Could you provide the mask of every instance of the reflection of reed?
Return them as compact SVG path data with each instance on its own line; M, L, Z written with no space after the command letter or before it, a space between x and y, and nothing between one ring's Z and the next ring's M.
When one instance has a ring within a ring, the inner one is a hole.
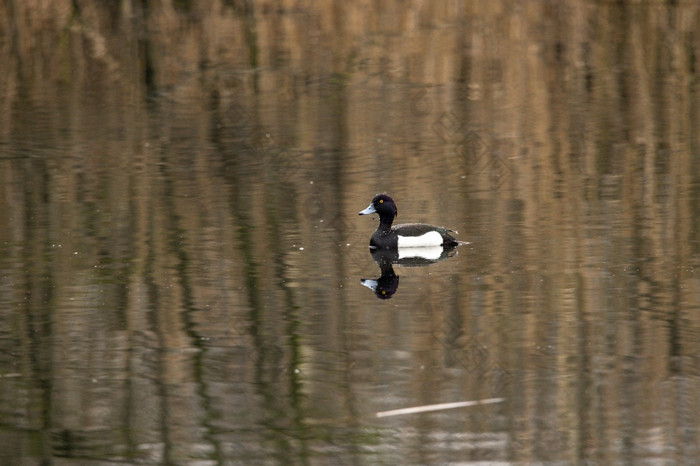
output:
M52 431L63 452L86 425L114 433L120 445L84 456L118 458L122 451L172 461L193 457L228 456L232 431L247 438L239 448L253 459L259 443L308 456L314 433L305 415L319 423L343 418L360 433L361 400L372 397L385 361L372 350L375 342L407 353L410 359L401 375L417 399L439 386L470 399L501 395L517 449L505 455L515 461L569 461L583 457L614 463L618 455L639 454L635 442L658 433L652 440L662 452L674 449L678 459L696 458L699 259L698 101L694 60L700 53L699 5L684 1L677 6L597 2L595 9L578 2L480 2L461 10L429 3L404 8L394 3L357 6L356 2L301 7L292 2L225 2L208 10L203 2L7 2L0 4L0 228L7 299L2 316L17 340L1 339L6 354L21 354L19 368L2 366L3 374L26 374L20 385L15 376L1 379L23 410L12 419L37 431ZM434 282L415 292L415 313L382 320L339 291L365 264L367 236L342 214L356 211L358 202L381 189L407 200L404 209L438 222L448 215L474 247L453 286ZM405 376L413 366L448 368L455 380ZM476 419L470 429L505 429L491 419ZM473 341L489 356L475 371ZM614 438L634 451L615 453L608 440ZM411 330L386 342L399 325ZM255 437L260 424L268 428L265 438ZM450 307L430 296L449 296Z

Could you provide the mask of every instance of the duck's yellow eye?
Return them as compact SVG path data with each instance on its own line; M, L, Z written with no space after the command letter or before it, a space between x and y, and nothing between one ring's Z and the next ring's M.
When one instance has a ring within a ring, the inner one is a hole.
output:
M385 289L384 291L383 289L381 292L382 295L385 295L386 293Z
M384 202L383 198L382 200L381 198L379 201L380 204Z

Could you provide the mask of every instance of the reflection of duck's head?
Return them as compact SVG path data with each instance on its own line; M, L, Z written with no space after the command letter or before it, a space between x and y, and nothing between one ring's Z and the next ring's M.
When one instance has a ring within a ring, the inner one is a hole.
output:
M377 279L361 279L361 284L373 290L376 296L380 299L390 299L398 289L399 277L394 272L392 264L398 257L397 251L377 250L372 250L372 256L381 269L381 276Z
M361 284L371 289L379 299L390 299L398 289L399 280L399 276L395 275L392 268L389 272L382 271L382 275L377 279L361 279Z
M392 198L385 194L377 194L367 208L359 212L359 215L378 214L380 218L380 223L378 228L372 236L370 242L370 248L393 249L405 247L453 247L460 243L450 235L454 231L442 227L418 223L404 224L391 226L397 214L396 205Z

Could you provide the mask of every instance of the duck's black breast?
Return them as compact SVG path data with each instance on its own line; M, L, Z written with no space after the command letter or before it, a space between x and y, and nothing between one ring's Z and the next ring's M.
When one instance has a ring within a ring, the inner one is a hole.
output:
M382 249L394 249L398 247L398 236L394 229L383 229L379 228L372 236L370 242L370 247Z

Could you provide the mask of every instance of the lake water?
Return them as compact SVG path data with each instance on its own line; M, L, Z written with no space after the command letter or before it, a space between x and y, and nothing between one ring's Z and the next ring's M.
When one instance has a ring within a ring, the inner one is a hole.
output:
M362 465L434 464L661 465L697 464L700 447L700 4L693 2L534 1L319 3L292 2L85 2L29 0L0 4L0 371L0 464ZM455 229L464 244L440 260L410 261L372 257L367 246L378 219L358 214L377 192L387 192L398 202L398 222L425 222ZM392 410L475 400L482 404L400 414ZM376 294L361 279L382 280Z

